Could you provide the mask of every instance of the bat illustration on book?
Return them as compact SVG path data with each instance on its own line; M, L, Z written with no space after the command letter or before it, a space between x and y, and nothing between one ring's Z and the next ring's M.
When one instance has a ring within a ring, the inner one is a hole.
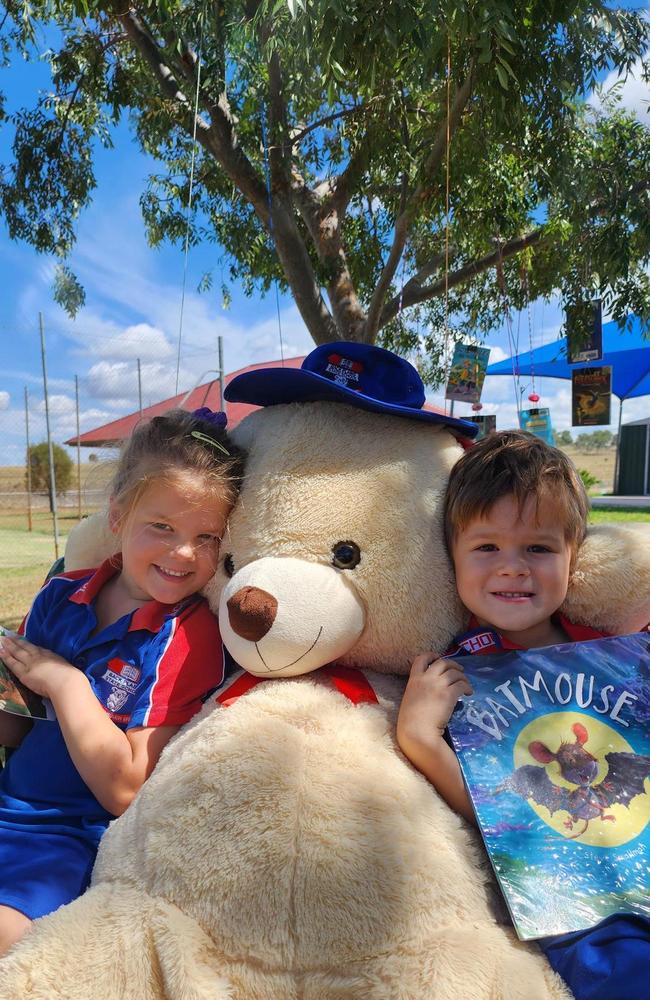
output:
M565 811L570 815L564 824L569 831L581 820L584 824L581 829L566 838L571 840L583 835L592 819L615 822L617 817L607 811L612 805L619 804L627 807L635 797L644 793L644 781L650 774L650 756L626 752L610 752L603 757L609 768L603 780L594 785L599 769L599 761L584 747L589 738L585 725L576 722L571 728L576 740L562 743L555 753L541 741L532 741L528 747L530 754L542 765L557 761L563 779L576 786L573 790L556 784L549 778L545 766L522 765L495 789L495 794L510 791L547 808L552 815L559 811Z

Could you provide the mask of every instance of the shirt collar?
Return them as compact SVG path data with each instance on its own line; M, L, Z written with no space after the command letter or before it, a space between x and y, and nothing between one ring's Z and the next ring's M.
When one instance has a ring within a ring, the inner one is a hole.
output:
M506 637L501 635L489 626L481 626L475 616L471 615L468 627L468 632L458 641L458 645L465 647L468 640L476 640L480 638L481 651L486 653L496 650L521 650L525 648L512 642ZM558 611L552 618L563 630L571 642L580 642L602 637L602 633L592 627L573 623Z
M128 631L145 630L155 633L160 630L168 617L177 615L184 609L198 599L197 595L191 595L188 598L176 605L163 604L154 600L148 601L132 613ZM103 586L122 569L122 555L118 553L106 560L86 579L84 583L69 596L69 601L82 605L90 605L96 598Z

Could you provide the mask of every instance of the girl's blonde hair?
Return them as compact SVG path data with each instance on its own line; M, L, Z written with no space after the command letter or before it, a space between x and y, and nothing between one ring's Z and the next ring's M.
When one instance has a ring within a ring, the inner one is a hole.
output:
M194 477L201 491L216 500L234 501L240 488L244 467L244 453L232 443L225 429L225 415L215 414L204 408L192 413L177 408L137 426L123 447L111 487L111 499L120 508L123 516L128 516L146 488L153 483L166 482L175 484L186 482L191 492Z

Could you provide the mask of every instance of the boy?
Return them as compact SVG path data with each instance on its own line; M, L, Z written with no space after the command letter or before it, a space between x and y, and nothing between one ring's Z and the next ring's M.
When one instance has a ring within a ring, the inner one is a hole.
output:
M574 625L559 613L586 529L589 503L578 473L564 454L528 433L508 431L489 435L467 451L452 470L445 499L444 514L445 541L454 565L458 594L471 615L468 632L457 638L446 655L497 652L510 649L526 649L599 637L603 634L590 627ZM459 697L473 693L460 664L428 653L415 658L400 710L396 734L401 749L455 811L476 823L457 758L445 738L446 727ZM627 1000L641 989L642 966L650 967L650 922L640 918L616 916L590 930L546 940L542 946L553 967L566 979L578 1000Z

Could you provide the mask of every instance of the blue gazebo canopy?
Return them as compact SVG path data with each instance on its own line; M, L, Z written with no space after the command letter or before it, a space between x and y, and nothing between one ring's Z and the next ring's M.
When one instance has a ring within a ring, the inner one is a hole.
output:
M622 400L650 394L650 339L644 338L644 332L650 338L650 328L637 317L629 317L625 327L621 328L615 321L604 324L602 332L603 350L602 360L570 365L567 360L567 339L563 338L528 352L491 365L487 369L486 375L510 375L514 370L521 375L570 379L573 370L609 364L612 368L612 392Z

